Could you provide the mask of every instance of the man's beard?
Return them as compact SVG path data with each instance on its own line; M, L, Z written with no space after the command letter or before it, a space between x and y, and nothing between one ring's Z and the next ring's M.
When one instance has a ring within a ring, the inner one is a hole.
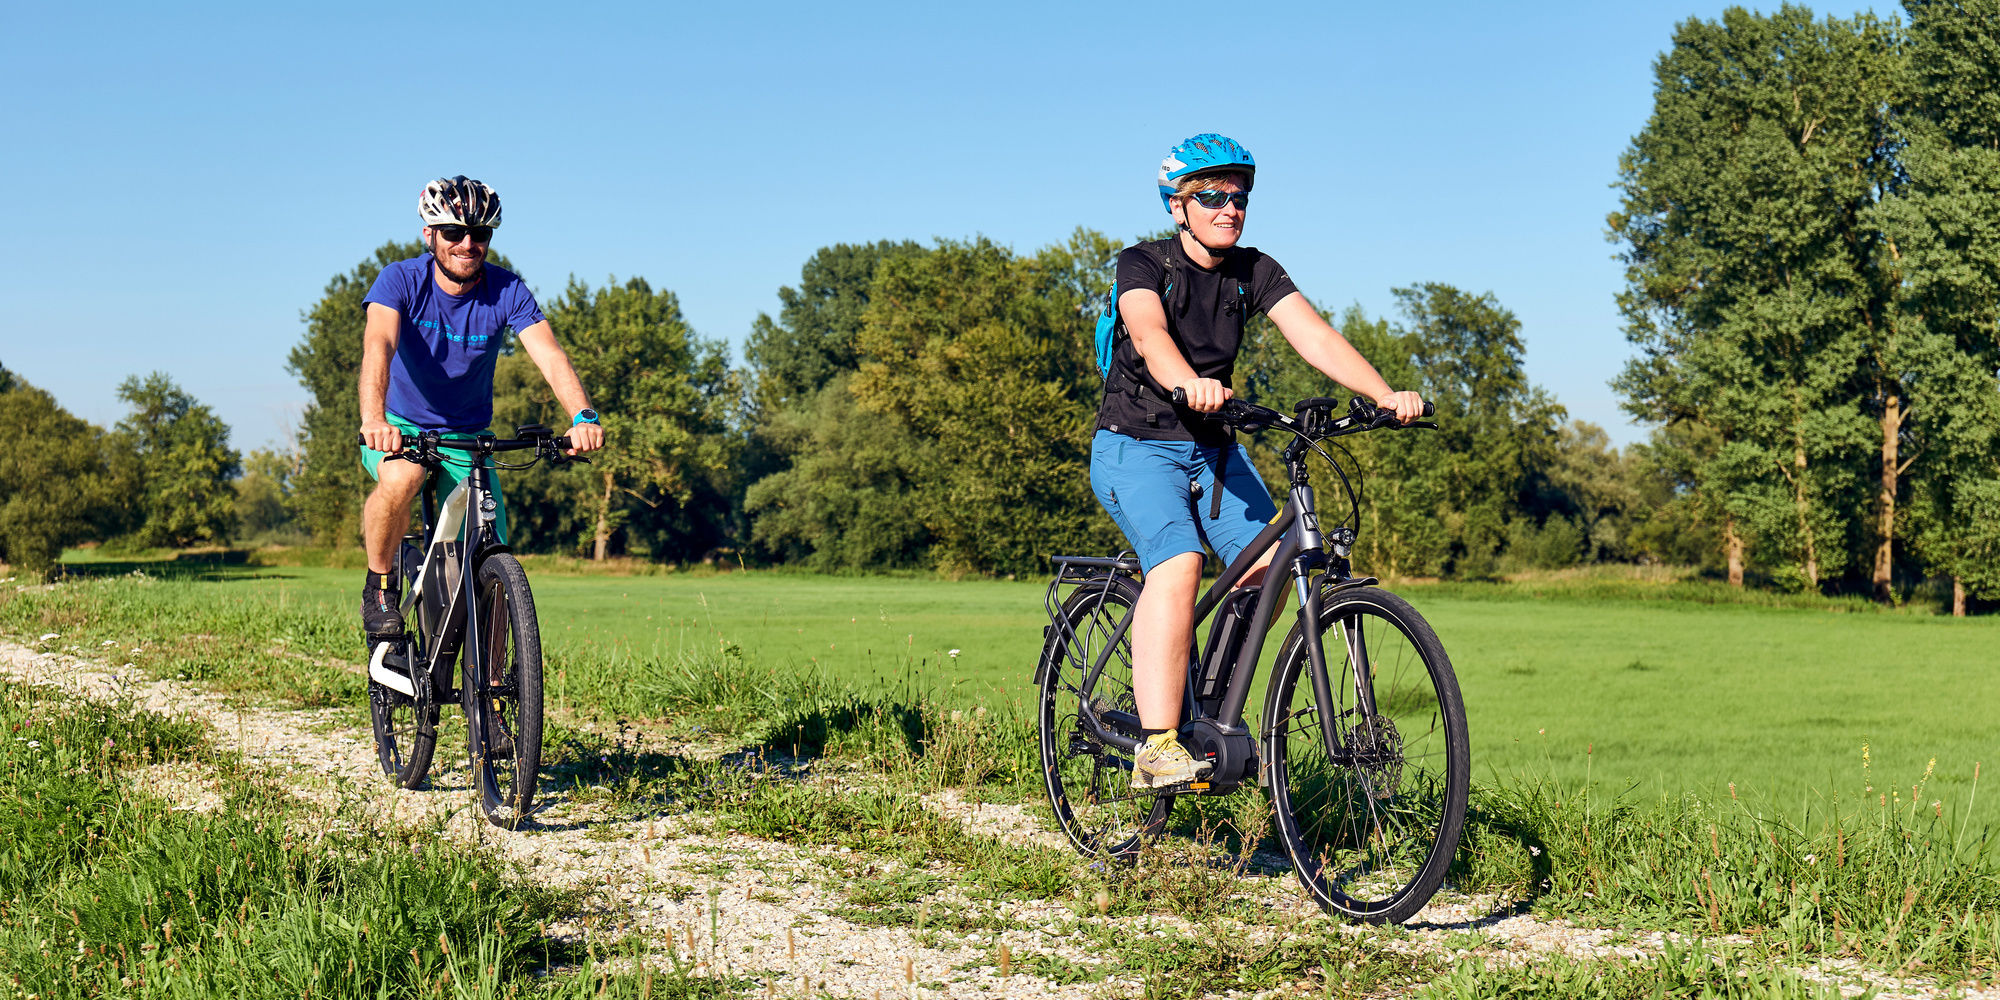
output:
M470 264L468 273L461 274L454 271L454 258L449 256L449 248L434 243L432 249L434 258L447 276L462 283L472 283L483 277L484 260L483 255Z

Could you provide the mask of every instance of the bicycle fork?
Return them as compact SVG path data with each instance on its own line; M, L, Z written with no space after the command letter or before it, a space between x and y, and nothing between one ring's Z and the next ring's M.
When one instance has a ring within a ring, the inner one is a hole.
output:
M1310 486L1295 485L1293 501L1299 508L1300 550L1292 566L1303 638L1306 643L1312 686L1323 742L1330 756L1338 759L1346 750L1339 725L1329 664L1321 637L1320 618L1323 609L1321 587L1330 561L1326 552L1326 540L1319 529ZM1372 719L1376 714L1370 665L1367 660L1365 645L1358 622L1339 622L1346 658L1352 669L1356 707L1363 719ZM1339 566L1345 567L1345 539L1336 552Z

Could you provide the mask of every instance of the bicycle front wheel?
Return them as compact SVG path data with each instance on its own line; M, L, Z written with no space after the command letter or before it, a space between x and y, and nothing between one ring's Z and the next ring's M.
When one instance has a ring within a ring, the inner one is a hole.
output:
M1109 711L1136 714L1129 632L1112 644L1112 633L1137 600L1138 588L1124 576L1080 585L1063 603L1055 630L1044 646L1039 718L1041 759L1047 791L1058 824L1079 853L1127 861L1163 829L1174 798L1131 788L1132 754L1098 740L1082 722L1079 714L1092 705L1100 716ZM1103 669L1093 680L1090 675L1100 655L1106 657Z
M1278 831L1301 883L1322 909L1372 923L1401 922L1420 910L1441 884L1458 845L1467 803L1470 765L1463 702L1449 661L1431 626L1403 599L1372 586L1326 593L1317 626L1328 672L1326 690L1316 693L1306 634L1296 625L1281 645L1261 728Z
M514 830L529 816L536 788L542 747L543 707L542 662L535 607L525 572L513 555L497 554L483 560L476 575L480 636L470 638L479 643L485 676L483 684L475 684L469 673L462 690L472 774L486 817L495 825Z

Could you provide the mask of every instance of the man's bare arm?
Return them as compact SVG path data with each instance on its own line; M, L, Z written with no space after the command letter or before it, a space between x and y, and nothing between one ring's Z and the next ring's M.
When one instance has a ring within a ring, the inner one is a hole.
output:
M583 410L592 408L588 396L581 384L566 353L556 339L549 323L543 320L518 333L519 342L540 371L561 404L572 417ZM576 424L568 433L572 446L570 454L592 451L601 447L603 442L602 430L597 424Z
M391 361L399 345L401 316L394 308L378 303L368 303L363 338L363 352L358 385L361 420L360 432L369 447L384 452L396 450L400 443L401 432L387 422L385 401Z

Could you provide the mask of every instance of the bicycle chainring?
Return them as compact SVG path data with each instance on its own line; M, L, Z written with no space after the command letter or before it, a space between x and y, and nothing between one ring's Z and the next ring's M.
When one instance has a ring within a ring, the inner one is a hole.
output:
M1390 799L1399 788L1404 762L1403 741L1392 720L1384 716L1376 716L1371 719L1365 719L1349 730L1343 737L1353 768L1362 776L1370 795L1379 800Z

